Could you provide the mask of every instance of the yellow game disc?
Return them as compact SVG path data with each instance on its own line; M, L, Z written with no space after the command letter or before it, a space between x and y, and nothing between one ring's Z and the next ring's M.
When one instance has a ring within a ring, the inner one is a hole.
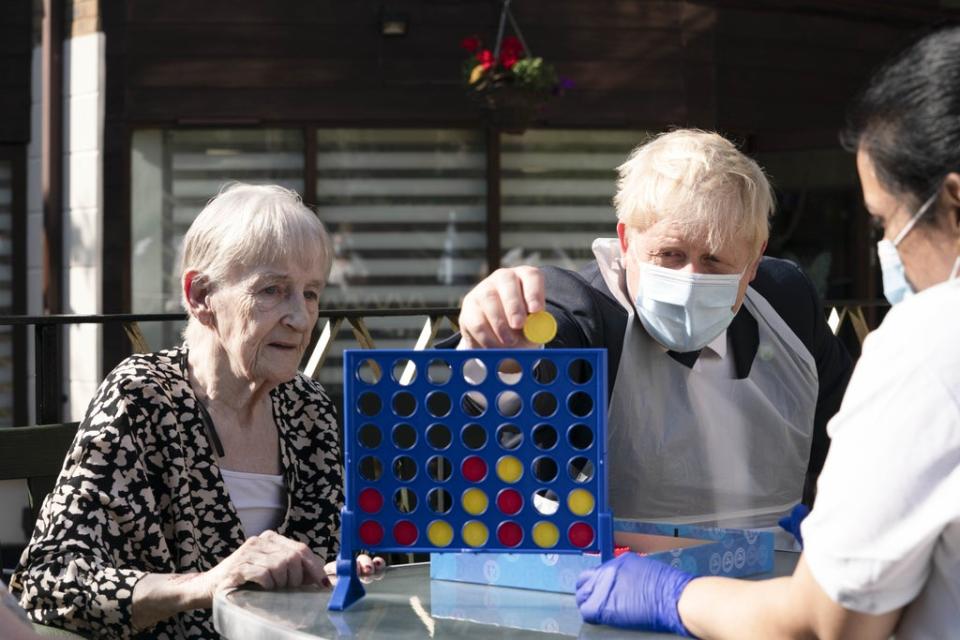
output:
M439 547L446 547L451 543L453 536L453 529L446 521L438 520L431 523L428 528L428 538L432 545Z
M498 460L496 467L497 476L504 482L513 484L518 481L521 477L523 473L523 465L515 456L504 456Z
M559 540L559 530L553 523L545 521L540 521L533 526L532 535L535 544L542 548L551 548L555 546Z
M463 508L468 514L475 515L480 515L486 511L488 506L488 497L482 490L475 488L470 488L463 492L461 500Z
M569 510L575 515L580 516L584 516L589 514L594 510L595 502L593 494L586 490L582 489L575 489L568 494L567 502Z
M481 547L487 542L489 534L486 526L478 521L469 521L462 527L462 536L465 543L472 547Z
M531 342L539 344L545 344L553 340L557 332L557 323L553 316L547 311L538 311L527 316L523 329L524 336Z

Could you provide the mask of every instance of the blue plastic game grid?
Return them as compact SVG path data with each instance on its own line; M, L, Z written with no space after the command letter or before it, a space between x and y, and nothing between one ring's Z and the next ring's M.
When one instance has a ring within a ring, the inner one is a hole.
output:
M342 611L365 594L355 569L354 555L362 548L370 552L556 553L563 554L598 552L604 561L613 557L612 522L607 503L606 456L606 350L597 349L503 350L348 350L344 352L344 460L345 500L341 521L341 547L337 564L338 580L328 608ZM586 490L593 498L592 510L576 516L566 501L574 490ZM544 522L553 524L559 540L550 547L535 543L534 526ZM480 513L468 513L463 498L468 489L482 490L488 506ZM453 536L448 545L435 546L427 533L436 521L446 522ZM503 490L513 490L523 499L519 512L502 511L497 498ZM484 543L470 544L463 534L466 523L487 533ZM508 545L500 540L500 526L509 521L512 534L520 531L520 540ZM503 469L521 469L519 478L500 476L498 462L512 456ZM482 476L471 476L463 462L469 458L473 473L486 468Z

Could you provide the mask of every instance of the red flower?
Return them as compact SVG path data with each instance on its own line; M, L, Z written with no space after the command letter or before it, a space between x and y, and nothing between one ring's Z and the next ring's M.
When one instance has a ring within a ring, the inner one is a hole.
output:
M510 36L504 37L504 39L501 45L501 52L504 54L508 54L512 55L519 60L524 51L523 43L515 36Z
M476 54L476 58L478 62L482 65L484 69L488 69L493 66L494 60L493 53L489 49L485 49Z
M500 61L501 65L506 69L510 69L519 59L518 53L511 51L505 51L501 54Z
M461 41L461 47L470 53L475 53L480 48L481 44L479 37L475 36L469 36L465 38Z

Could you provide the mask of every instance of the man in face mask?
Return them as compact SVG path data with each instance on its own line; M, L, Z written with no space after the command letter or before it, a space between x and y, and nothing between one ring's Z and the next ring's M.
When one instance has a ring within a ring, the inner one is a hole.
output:
M828 446L824 425L838 408L851 368L850 358L828 328L815 289L794 263L763 257L773 205L770 186L760 167L717 133L679 129L657 137L637 148L620 168L616 197L617 237L593 242L595 260L578 273L556 268L519 267L495 271L463 299L460 348L530 348L521 331L527 314L546 309L558 320L557 336L547 347L604 347L608 349L608 440L610 501L615 516L674 522L718 523L729 526L772 526L803 496L808 503Z

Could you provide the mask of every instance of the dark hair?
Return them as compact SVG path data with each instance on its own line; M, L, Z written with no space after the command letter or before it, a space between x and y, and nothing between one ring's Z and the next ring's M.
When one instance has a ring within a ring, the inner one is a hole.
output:
M845 127L840 136L841 142L848 151L855 151L861 147L869 154L881 183L891 192L909 194L919 201L925 200L938 188L941 180L948 172L960 169L960 26L950 26L926 35L885 63L872 77L849 111Z

